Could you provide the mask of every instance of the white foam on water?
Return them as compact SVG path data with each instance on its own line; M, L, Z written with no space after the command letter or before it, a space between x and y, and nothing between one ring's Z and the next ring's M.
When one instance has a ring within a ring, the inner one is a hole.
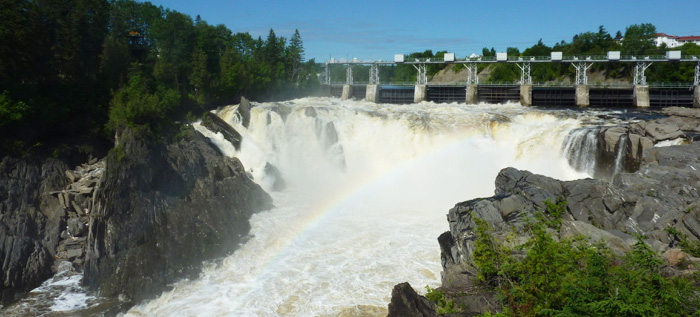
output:
M388 105L328 98L306 98L280 103L262 103L252 108L249 129L244 128L231 107L217 112L243 136L242 148L236 152L225 140L202 127L197 127L228 155L238 157L255 180L271 193L274 176L264 170L268 164L276 166L288 187L272 194L276 208L256 214L251 219L251 239L232 255L215 265L207 266L199 279L181 282L158 298L132 309L127 315L144 316L156 315L335 316L340 314L385 315L393 285L407 281L421 292L425 286L439 287L441 267L437 236L448 229L445 215L456 202L493 195L495 177L502 168L511 166L561 179L589 177L570 167L561 152L563 140L569 131L580 127L580 121L512 103L501 105L473 105L424 103L408 105Z
M34 315L43 315L51 312L69 314L79 311L88 307L93 303L97 301L97 298L88 294L87 290L80 285L82 277L82 273L75 271L70 262L65 261L60 263L57 269L57 273L50 279L45 281L38 287L34 289L18 302L3 310L3 314L11 316Z

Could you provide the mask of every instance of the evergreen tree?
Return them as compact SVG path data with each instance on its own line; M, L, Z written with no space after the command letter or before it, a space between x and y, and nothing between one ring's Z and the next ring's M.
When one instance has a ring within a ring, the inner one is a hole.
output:
M298 29L297 29L292 37L291 37L289 45L286 52L289 68L288 73L290 81L294 83L298 83L302 69L304 61L304 50L302 41Z

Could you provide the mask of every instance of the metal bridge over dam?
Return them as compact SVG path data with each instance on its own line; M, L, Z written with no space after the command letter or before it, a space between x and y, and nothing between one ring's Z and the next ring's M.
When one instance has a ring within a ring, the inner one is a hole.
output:
M562 52L552 52L550 56L525 57L521 56L509 56L505 53L497 53L496 56L456 59L454 53L446 53L443 58L419 59L408 59L402 54L395 55L394 61L363 61L356 59L349 61L332 59L325 64L325 71L321 78L322 85L327 89L327 94L345 99L354 98L380 103L415 103L423 101L448 102L464 102L468 104L475 104L479 102L498 103L509 101L518 101L523 105L579 106L584 107L590 106L657 107L671 106L700 107L700 56L681 56L681 51L668 51L665 56L622 56L618 51L612 51L603 56L563 56ZM654 63L679 63L688 62L695 63L694 82L690 83L670 85L666 84L656 85L647 83L645 73L646 69ZM634 63L634 76L632 84L614 85L603 85L589 84L587 70L595 63L612 63ZM568 63L576 69L576 78L574 84L533 84L530 70L536 63ZM519 83L505 84L479 83L477 65L489 63L514 63L521 69L521 77ZM462 64L467 70L467 82L452 84L429 83L427 79L427 68L428 64ZM417 70L417 80L415 84L383 84L379 82L379 67L400 65L410 64ZM330 66L335 64L342 65L346 68L346 82L334 83L330 82ZM369 80L365 82L355 82L352 70L355 65L369 65Z

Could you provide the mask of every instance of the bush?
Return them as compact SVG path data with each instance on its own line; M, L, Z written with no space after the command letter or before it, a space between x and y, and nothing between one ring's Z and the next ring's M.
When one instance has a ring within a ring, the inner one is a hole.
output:
M444 314L455 313L456 311L453 300L447 300L444 294L438 290L432 288L426 285L427 294L426 292L426 298L432 302L436 303L437 307L437 314Z
M689 277L665 277L661 272L663 261L644 241L642 236L638 236L632 251L622 257L615 256L603 242L591 243L586 239L555 239L550 232L552 225L557 228L561 222L554 221L565 209L565 203L552 204L548 202L547 209L526 225L521 232L529 238L525 243L514 248L526 255L521 261L490 234L490 228L484 220L476 220L477 239L475 243L474 262L478 269L478 277L483 283L500 291L504 314L516 316L550 315L557 316L686 316L700 313L700 296L692 284L699 282Z

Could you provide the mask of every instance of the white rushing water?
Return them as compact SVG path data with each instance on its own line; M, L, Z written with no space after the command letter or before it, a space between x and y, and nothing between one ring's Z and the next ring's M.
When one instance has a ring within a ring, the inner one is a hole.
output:
M88 294L86 290L80 284L82 274L74 270L70 262L64 261L58 265L56 274L51 278L45 281L38 287L34 289L27 295L8 309L4 311L0 310L0 315L9 316L37 316L44 315L48 312L55 316L67 316L72 315L72 312L87 308L92 304L96 303L97 298Z
M579 127L581 122L514 104L491 105L432 104L384 105L327 98L308 98L280 103L264 103L252 108L249 130L241 126L234 107L222 109L218 114L243 134L241 150L237 151L219 135L197 126L228 155L238 157L254 179L272 194L276 208L254 215L251 220L252 238L231 256L206 268L199 279L181 282L157 299L133 308L127 315L144 316L158 315L323 316L385 315L393 286L406 280L421 292L425 286L439 287L441 272L438 235L447 230L446 212L458 201L493 195L495 177L501 168L511 166L562 179L588 177L573 170L561 155L562 141L569 131ZM267 164L275 165L287 185L285 190L273 193L274 176Z

